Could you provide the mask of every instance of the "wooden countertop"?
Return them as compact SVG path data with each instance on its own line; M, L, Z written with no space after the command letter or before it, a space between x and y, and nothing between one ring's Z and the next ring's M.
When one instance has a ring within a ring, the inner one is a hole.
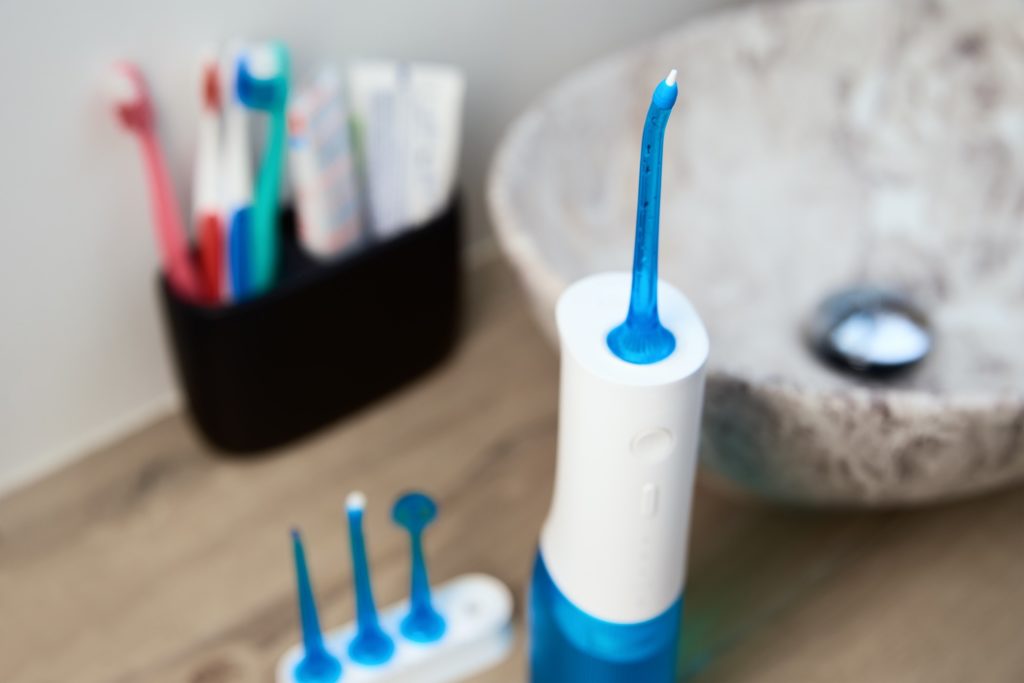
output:
M172 417L0 501L0 680L4 683L187 683L271 682L275 660L298 638L287 530L293 524L303 528L324 623L331 626L353 617L353 599L342 510L345 493L359 488L368 494L367 531L379 604L387 604L405 596L408 566L406 537L387 520L393 496L408 488L423 488L439 497L443 513L426 541L434 581L472 570L494 573L515 588L520 613L537 534L548 504L555 451L557 356L536 331L509 270L494 259L472 270L465 340L445 366L395 396L278 456L235 461L211 456L182 418ZM1024 491L1011 490L966 503L908 512L828 513L783 509L721 492L702 478L696 499L682 659L687 679L702 682L1024 682ZM484 682L523 681L526 674L521 642L514 658L476 680Z

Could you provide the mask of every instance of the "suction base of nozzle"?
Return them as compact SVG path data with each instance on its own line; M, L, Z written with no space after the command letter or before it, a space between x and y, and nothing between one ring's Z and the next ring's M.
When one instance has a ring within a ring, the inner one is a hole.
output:
M672 354L676 346L675 336L657 320L646 324L638 324L628 320L608 333L607 343L612 352L619 358L627 362L640 365L651 364L663 360Z
M325 652L317 654L309 654L294 668L294 678L297 683L335 683L341 679L342 667L339 660Z

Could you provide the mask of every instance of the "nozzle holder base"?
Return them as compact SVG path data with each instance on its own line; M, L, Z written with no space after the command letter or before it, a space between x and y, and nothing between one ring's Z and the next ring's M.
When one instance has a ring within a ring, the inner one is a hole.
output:
M514 644L512 624L513 600L511 592L500 580L486 574L464 574L436 587L434 593L437 607L445 616L449 626L443 637L430 643L413 642L401 636L400 621L409 611L409 602L405 601L384 608L380 613L381 627L395 639L396 647L394 654L384 665L364 666L352 661L347 654L347 648L356 632L356 623L350 623L324 634L326 649L342 661L342 673L338 683L448 683L462 680L497 664L509 655ZM277 663L276 683L296 683L295 668L302 659L303 651L301 643L288 650Z
M308 255L298 244L294 214L287 210L281 218L283 231L280 275L274 289L253 299L221 307L204 307L178 297L161 274L158 289L170 350L187 407L197 428L210 444L227 453L244 454L270 450L300 439L400 388L438 365L455 346L460 306L459 203L456 197L432 221L385 240L370 239L333 261L319 261Z

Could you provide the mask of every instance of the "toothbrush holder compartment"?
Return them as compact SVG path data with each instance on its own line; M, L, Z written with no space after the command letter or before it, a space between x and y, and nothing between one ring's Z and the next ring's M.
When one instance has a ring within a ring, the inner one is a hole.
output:
M286 445L323 427L416 379L443 360L455 344L460 307L459 208L455 198L435 219L386 240L370 239L332 262L315 261L298 245L293 212L283 213L280 276L272 290L253 299L219 308L198 306L175 295L162 276L158 285L171 354L188 410L200 432L214 446L227 453L254 453Z

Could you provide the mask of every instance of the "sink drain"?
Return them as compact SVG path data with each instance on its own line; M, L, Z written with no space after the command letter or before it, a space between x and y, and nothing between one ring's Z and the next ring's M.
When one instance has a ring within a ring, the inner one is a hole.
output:
M859 287L840 291L826 298L814 311L806 328L807 341L816 354L831 365L862 375L886 375L911 367L925 358L932 348L932 333L926 317L910 300L894 292L877 288Z

